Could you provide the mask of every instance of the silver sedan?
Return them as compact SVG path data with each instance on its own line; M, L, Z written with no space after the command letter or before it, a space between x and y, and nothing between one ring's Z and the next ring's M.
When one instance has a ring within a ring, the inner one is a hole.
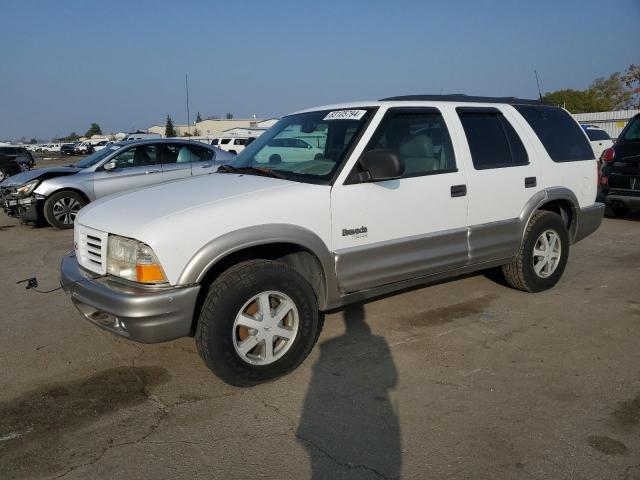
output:
M18 217L28 222L38 222L43 219L52 226L63 229L72 227L78 211L89 202L107 195L178 179L215 172L218 166L234 159L236 155L196 141L173 139L155 139L112 144L69 166L38 169L12 176L0 183L0 205L8 215Z

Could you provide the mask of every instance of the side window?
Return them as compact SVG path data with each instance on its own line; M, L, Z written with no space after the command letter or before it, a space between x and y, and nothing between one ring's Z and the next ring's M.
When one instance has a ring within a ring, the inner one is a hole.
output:
M180 146L172 144L160 144L159 146L160 160L162 164L170 164L177 163L178 156L180 151Z
M127 168L153 165L159 163L157 157L157 150L155 145L145 145L129 149L121 153L114 158L117 168Z
M196 145L190 145L189 148L192 153L192 161L211 161L214 157L214 152L207 148Z
M390 109L367 146L365 151L376 149L386 149L397 153L404 162L405 166L405 173L402 178L457 171L452 144L445 122L440 112L436 109Z
M239 138L235 139L235 145L241 145L243 146L247 144L247 140L243 138Z
M225 145L230 143L231 139L227 138L223 139L220 139L220 144L221 144Z
M219 140L220 139L216 138L211 141L211 145L216 146L219 144Z
M561 162L583 160L591 160L595 159L593 151L582 129L569 113L559 107L522 105L514 105L517 111L521 114L537 135L552 160L556 162Z
M516 132L504 116L496 109L469 108L469 107L456 109L464 129L469 146L474 167L476 170L526 165L529 163L525 148Z

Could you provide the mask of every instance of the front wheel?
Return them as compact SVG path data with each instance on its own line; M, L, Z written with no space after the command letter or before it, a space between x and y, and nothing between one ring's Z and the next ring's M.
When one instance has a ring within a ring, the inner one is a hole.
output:
M510 263L502 267L503 274L507 282L514 288L529 292L539 292L551 288L558 282L564 271L567 262L569 251L569 236L564 222L558 214L547 211L538 211L533 214L525 231L525 235L517 257Z
M0 182L1 182L6 179L9 175L7 173L4 169L0 168Z
M200 313L195 338L200 355L210 369L227 383L238 386L245 386L267 381L285 374L296 368L307 357L317 340L323 325L323 315L318 309L318 303L313 289L299 273L282 263L264 260L252 260L234 266L220 275L210 287Z
M49 197L45 201L43 210L46 221L52 226L61 229L68 229L73 228L74 222L77 215L81 208L87 204L86 199L80 194L76 192L67 190L55 193Z

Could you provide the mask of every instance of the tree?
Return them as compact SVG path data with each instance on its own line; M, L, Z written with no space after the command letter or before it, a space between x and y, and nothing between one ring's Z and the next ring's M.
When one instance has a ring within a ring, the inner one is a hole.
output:
M197 123L202 122L202 118L200 112L197 112L197 114L195 122Z
M85 136L90 138L94 135L102 135L102 131L100 126L96 123L92 123L89 128L85 135Z
M607 105L606 110L618 110L628 108L633 95L631 91L627 89L623 81L621 73L615 72L607 78L598 78L594 80L589 89L599 100L603 105Z
M233 119L233 114L229 112L227 112L226 115L226 119Z
M193 135L194 136L199 136L200 134L199 130L196 128L194 128Z
M173 122L170 116L168 115L167 114L165 129L165 137L169 138L170 137L175 137L177 136L176 131L174 127Z
M37 144L38 142L38 140L34 137L29 140L29 144Z
M632 93L632 97L630 103L632 108L640 108L640 65L631 64L623 74L622 79L626 87L630 89Z
M588 90L564 89L552 92L548 92L542 96L542 101L548 104L562 106L572 113L579 113L603 111L608 110L609 104L602 102L595 92Z

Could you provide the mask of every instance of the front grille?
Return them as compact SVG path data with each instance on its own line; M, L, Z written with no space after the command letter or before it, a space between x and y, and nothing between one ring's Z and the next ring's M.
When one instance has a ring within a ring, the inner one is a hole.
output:
M107 243L108 233L92 229L78 224L75 233L76 254L79 264L83 267L95 273L102 274L106 274Z

